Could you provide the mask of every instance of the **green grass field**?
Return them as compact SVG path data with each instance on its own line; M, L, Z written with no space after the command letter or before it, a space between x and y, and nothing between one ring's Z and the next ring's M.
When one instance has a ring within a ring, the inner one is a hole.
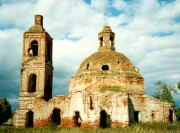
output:
M180 122L168 123L135 123L130 126L123 128L110 128L100 129L102 128L96 129L89 129L71 128L63 128L59 127L56 125L50 125L44 128L32 128L20 129L16 129L11 126L10 126L9 122L5 124L0 126L0 133L50 133L48 132L57 133L122 133L120 132L125 133L180 133Z

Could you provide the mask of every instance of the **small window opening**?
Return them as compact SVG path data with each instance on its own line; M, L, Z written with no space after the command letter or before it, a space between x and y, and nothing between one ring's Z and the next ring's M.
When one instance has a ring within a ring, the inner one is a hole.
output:
M139 122L139 111L134 111L134 118L135 122Z
M100 42L100 46L103 46L103 40L102 36L99 40Z
M86 69L88 70L89 68L89 64L88 62Z
M173 122L173 110L171 109L169 109L169 122Z
M155 114L153 113L151 115L153 121L155 117Z
M33 125L34 113L30 110L31 111L27 112L27 127L33 127Z
M79 111L75 111L75 115L73 119L74 119L74 124L76 127L80 127L81 125L81 119Z
M110 115L108 115L104 109L100 111L100 127L103 128L111 127L111 122Z
M37 56L38 54L38 42L35 40L31 42L31 49L30 47L29 52L30 56Z
M103 65L102 68L102 70L107 71L109 70L109 66L107 65Z
M35 74L31 74L29 77L29 87L28 92L35 92L36 90L36 75Z
M93 110L94 109L93 106L92 97L90 95L90 109Z
M119 64L119 60L117 63Z
M60 109L55 108L53 111L52 118L52 122L55 124L60 125L61 121L60 113Z

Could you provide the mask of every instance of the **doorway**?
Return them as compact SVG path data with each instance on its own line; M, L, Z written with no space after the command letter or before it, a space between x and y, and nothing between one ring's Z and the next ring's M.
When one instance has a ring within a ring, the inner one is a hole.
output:
M61 121L60 113L60 109L54 108L52 116L52 123L57 124L55 125L60 125Z
M169 109L169 122L173 122L173 110L171 109Z
M139 111L134 111L134 118L135 122L139 122Z
M104 109L100 111L100 127L103 128L111 127L111 122L110 115L108 115Z
M27 127L33 127L33 125L34 113L30 110L31 111L27 112Z

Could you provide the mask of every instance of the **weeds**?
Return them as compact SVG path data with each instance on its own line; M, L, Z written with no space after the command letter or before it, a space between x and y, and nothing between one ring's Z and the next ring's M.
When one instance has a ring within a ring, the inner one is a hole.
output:
M100 92L110 91L113 92L123 92L123 90L116 86L103 86L100 90Z
M148 123L134 123L131 125L127 127L121 128L120 127L116 128L103 128L105 129L100 128L96 129L90 129L72 128L63 128L54 124L51 124L47 126L44 128L30 128L16 129L11 126L8 126L4 125L0 126L0 133L50 133L48 132L55 133L180 133L180 124L179 122L169 123L165 123L155 122L151 123L147 122Z

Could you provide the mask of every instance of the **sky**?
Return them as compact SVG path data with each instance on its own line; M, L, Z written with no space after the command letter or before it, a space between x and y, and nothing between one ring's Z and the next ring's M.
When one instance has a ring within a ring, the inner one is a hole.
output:
M174 86L180 79L180 0L25 0L0 0L0 97L6 97L12 105L13 110L17 108L18 102L20 78L20 74L22 55L23 33L27 31L34 23L34 15L38 14L43 15L44 19L43 25L46 31L50 34L53 39L53 64L54 68L53 83L53 96L61 94L68 95L68 87L71 76L75 75L79 67L83 60L98 50L98 33L101 32L106 20L114 33L115 31L115 43L116 51L122 53L127 56L136 67L139 68L140 73L144 79L145 94L152 95L155 89L154 83L157 81L161 81ZM180 92L177 94L173 94L176 105L180 107Z

